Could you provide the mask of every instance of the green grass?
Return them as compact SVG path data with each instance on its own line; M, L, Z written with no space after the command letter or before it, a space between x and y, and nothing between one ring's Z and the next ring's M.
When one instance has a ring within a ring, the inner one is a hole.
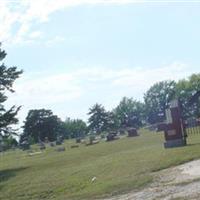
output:
M5 200L56 200L79 199L93 199L118 194L143 187L151 182L153 178L152 172L180 164L190 160L200 158L200 135L193 135L188 138L189 145L185 147L169 149L163 149L163 137L162 133L154 133L143 130L139 137L130 138L126 138L108 143L103 141L97 145L87 146L82 145L78 148L73 149L69 148L70 144L75 141L68 141L64 144L67 148L65 152L56 152L53 148L49 148L41 154L29 157L26 152L18 151L11 151L0 155L0 199ZM91 182L92 177L97 177L96 181Z

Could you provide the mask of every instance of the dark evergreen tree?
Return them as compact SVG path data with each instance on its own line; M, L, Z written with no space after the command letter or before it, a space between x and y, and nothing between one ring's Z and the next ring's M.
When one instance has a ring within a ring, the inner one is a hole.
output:
M9 135L16 134L16 129L15 131L12 127L12 125L17 123L18 121L18 119L16 117L17 114L20 108L21 107L12 106L10 109L6 110L4 106L4 104L7 99L6 93L7 91L12 92L14 92L13 88L13 84L16 79L22 74L22 70L17 70L17 67L7 67L2 61L6 56L6 52L0 48L0 94L0 135L8 136ZM1 47L1 43L0 45Z

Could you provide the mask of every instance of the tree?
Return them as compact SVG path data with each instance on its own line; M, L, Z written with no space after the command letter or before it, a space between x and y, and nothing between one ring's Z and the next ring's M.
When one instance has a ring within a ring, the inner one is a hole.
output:
M51 110L41 109L37 109L39 110L31 110L29 111L25 121L24 128L24 132L22 138L32 138L34 142L34 143L45 140L45 138L48 138L49 141L53 141L57 139L57 137L62 136L64 131L64 129L62 121L55 115L54 116Z
M115 131L119 129L120 127L120 123L118 118L115 112L113 111L108 111L106 116L105 125L105 129L108 131Z
M136 101L131 98L123 97L119 104L114 110L115 116L117 117L120 128L133 127L137 128L141 126L143 122L144 116L144 104L138 101Z
M18 143L16 139L10 135L9 136L5 135L6 136L2 136L0 139L0 152L3 151L13 148L17 147L18 145Z
M88 126L90 131L94 132L96 134L100 134L102 132L107 130L108 126L107 127L108 123L108 114L105 109L102 105L96 103L94 106L89 109L89 111L88 115L90 115L89 120L88 119L89 126Z
M83 120L79 119L74 119L66 118L68 119L64 122L65 136L66 139L71 138L79 138L84 137L87 133L87 126L85 122Z
M175 97L175 89L176 83L173 81L163 81L155 84L145 93L144 98L146 110L146 113L147 121L152 124L154 123L161 122L165 119L165 110L168 106L169 102Z
M192 96L193 95L200 91L200 73L198 74L194 74L189 77L189 84L192 92ZM193 116L198 117L199 119L200 115L200 98L197 98L195 102L192 105L192 112Z
M16 132L12 127L12 125L16 124L18 121L18 119L16 117L17 114L20 109L20 107L12 106L10 109L6 110L3 104L4 104L7 99L7 96L4 94L8 91L13 93L14 92L13 88L13 84L16 79L22 74L22 70L17 71L17 67L8 67L3 63L1 63L0 68L0 135L4 135L8 136L9 135L16 134ZM0 48L0 63L6 56L6 52ZM1 47L1 42L0 45Z
M200 74L193 74L187 79L183 79L179 81L178 82L176 85L176 97L180 99L182 106L183 110L183 114L184 118L187 118L192 116L195 117L200 117L200 99L198 98L190 105L188 104L190 100L193 95L200 91Z

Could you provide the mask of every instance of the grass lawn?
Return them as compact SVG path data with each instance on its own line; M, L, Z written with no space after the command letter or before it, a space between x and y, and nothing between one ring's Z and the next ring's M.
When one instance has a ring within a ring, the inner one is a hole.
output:
M84 146L83 144L78 148L70 149L69 144L75 141L68 141L64 144L66 147L66 152L57 152L50 147L41 154L30 157L26 152L19 151L11 151L0 155L0 199L5 200L56 200L79 199L93 199L113 195L142 187L152 181L152 172L165 168L183 163L190 160L200 158L200 135L195 135L189 136L188 141L189 145L185 147L170 149L163 149L163 137L162 133L157 133L149 132L141 129L139 137L131 138L126 138L108 143L104 142L91 146ZM96 176L96 181L92 182L91 179Z

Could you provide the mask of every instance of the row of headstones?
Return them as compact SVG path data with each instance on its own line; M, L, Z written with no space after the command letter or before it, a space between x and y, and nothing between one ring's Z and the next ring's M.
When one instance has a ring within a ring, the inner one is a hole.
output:
M111 141L116 140L121 138L119 137L117 132L110 132L106 137L106 141L109 141L107 142ZM126 130L128 134L128 135L126 136L131 137L139 136L138 132L136 128L127 128Z
M49 142L48 138L45 138L45 142L40 141L39 144L40 150L42 150L46 149L46 144L49 144L50 147L54 147L60 145L62 145L64 141L64 138L60 137L58 137L56 141L52 142Z
M77 144L74 144L69 147L74 148L78 148L79 146L78 144L85 144L85 146L94 145L99 143L100 141L100 139L95 137L96 136L92 135L89 137L89 141L87 141L83 138L76 138L76 142ZM117 132L110 132L106 137L106 141L109 142L115 140L120 139L120 138ZM128 132L128 137L132 137L139 136L138 132L136 128L129 128L125 130ZM56 150L61 151L62 151L66 149L63 147L61 147ZM53 143L51 143L49 144L52 146L55 146L51 144Z
M107 142L115 140L120 139L120 133L116 132L109 132L106 137L106 140ZM136 128L128 128L125 130L121 131L121 134L124 134L127 130L128 135L126 136L131 137L139 136L138 132ZM94 135L91 135L89 138L89 143L86 143L86 145L90 145L99 143L99 140L97 139L96 138ZM76 139L76 143L84 143L85 141L84 139L78 138Z
M58 137L56 141L52 142L49 142L47 137L46 139L45 137L45 142L44 142L40 140L38 144L38 145L40 149L41 150L42 150L46 149L46 145L48 144L52 147L59 145L62 145L64 141L64 139L60 137ZM23 150L29 150L31 145L28 141L29 140L25 140L20 144L20 148Z
M62 145L64 141L64 139L60 137L61 138L57 138L57 140L53 142L49 142L47 137L46 139L45 137L45 142L40 141L38 145L40 150L44 150L46 149L46 145L49 145L51 147L55 147L59 145ZM86 140L82 138L78 138L76 139L76 143L81 143L86 145L87 146L97 144L100 142L100 139L95 137L96 136L92 135L89 137L89 141L86 141ZM106 137L106 141L108 142L113 141L119 139L120 139L119 133L117 132L110 132ZM136 128L128 128L126 130L128 134L128 135L126 136L131 137L139 136L138 132ZM23 150L27 150L30 149L30 145L29 143L25 141L26 142L22 143L21 149ZM59 151L65 151L65 147L60 147L55 150ZM72 147L70 148L76 148L80 146L75 144L70 146Z

